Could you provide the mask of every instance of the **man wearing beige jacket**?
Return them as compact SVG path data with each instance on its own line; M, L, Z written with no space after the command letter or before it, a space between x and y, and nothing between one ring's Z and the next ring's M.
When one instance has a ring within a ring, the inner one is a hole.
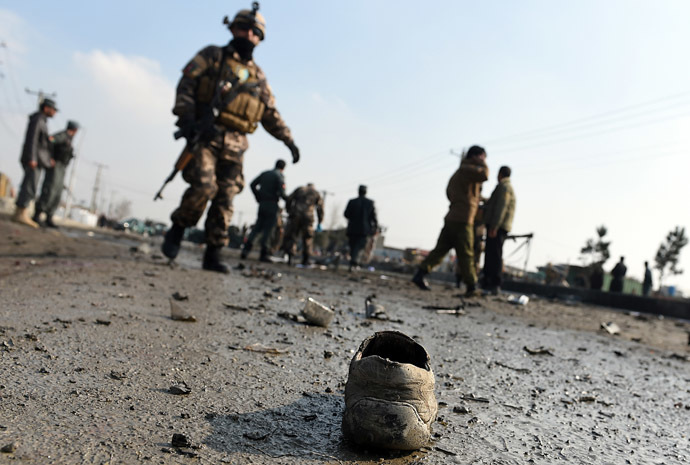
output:
M488 168L486 164L486 152L482 147L472 146L468 151L459 168L452 176L447 186L446 193L450 203L449 211L444 220L444 226L439 236L436 246L420 265L412 280L420 289L431 290L424 277L436 266L440 263L451 248L455 249L461 274L467 289L466 296L471 297L481 294L476 287L477 278L474 262L474 219L477 211L480 198L481 184L488 179Z
M484 214L484 221L486 225L487 233L485 248L485 256L483 273L484 277L483 287L490 293L494 295L498 294L502 281L501 277L503 269L502 251L504 242L511 229L515 211L516 199L510 180L511 170L508 166L501 166L498 175L498 183L485 207Z

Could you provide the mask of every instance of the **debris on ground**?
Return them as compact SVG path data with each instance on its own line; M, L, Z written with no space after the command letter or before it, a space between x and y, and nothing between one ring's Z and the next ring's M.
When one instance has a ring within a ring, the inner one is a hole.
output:
M302 314L307 321L311 324L323 327L327 327L331 322L334 316L334 311L331 309L309 297L306 301L303 309L302 310Z
M172 437L171 444L174 447L188 448L192 447L192 445L186 435L178 433L173 433Z
M11 443L7 444L1 448L0 447L0 452L5 453L14 453L18 447L18 445L15 441Z
M529 300L529 299L526 295L522 295L518 296L510 295L507 299L508 302L515 305L519 305L524 306L528 304Z
M176 321L191 322L196 322L197 320L195 316L190 314L186 311L172 299L170 299L171 319Z
M535 348L529 348L528 346L524 346L523 349L531 355L547 355L552 356L554 355L551 349L546 348L542 346Z
M498 366L522 373L530 373L530 370L526 368L521 368L513 367L511 366L495 360L494 364Z
M384 306L379 304L374 303L373 299L375 298L375 295L370 295L365 298L365 314L366 318L388 319Z
M187 382L182 381L170 386L168 392L174 395L187 395L191 393L192 391L190 387L185 383Z
M620 328L616 323L612 322L602 322L601 324L601 328L605 330L607 332L612 335L615 335L620 333Z
M187 301L189 297L185 294L181 294L180 292L176 291L173 295L172 293L172 298L177 301Z
M244 306L234 304L226 302L221 303L225 308L240 311L249 311L249 308Z
M488 398L475 396L473 393L465 394L464 394L459 397L464 400L477 402L484 403L488 403L490 402Z
M280 349L273 347L266 346L260 343L254 343L244 347L232 346L228 346L229 349L234 350L242 350L263 353L277 355L289 353L287 349Z

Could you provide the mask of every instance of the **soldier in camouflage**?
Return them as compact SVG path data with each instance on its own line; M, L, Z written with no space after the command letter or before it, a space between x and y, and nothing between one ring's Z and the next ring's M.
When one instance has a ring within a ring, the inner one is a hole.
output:
M55 162L53 167L46 170L46 174L44 179L39 200L37 201L33 219L36 223L41 224L40 217L42 212L46 214L45 226L53 228L58 228L52 218L58 208L64 186L64 180L67 167L70 161L74 156L73 152L72 141L79 127L78 123L74 121L68 121L66 129L52 136L52 148L53 158Z
M302 265L308 265L311 254L312 245L314 234L314 230L313 225L315 208L318 218L318 229L320 230L324 215L323 204L323 199L312 183L297 188L288 198L285 206L288 213L288 220L285 231L285 238L283 244L283 249L288 255L288 260L291 265L292 258L296 252L297 237L301 234L303 242L303 256Z
M207 203L211 201L205 225L206 247L203 263L203 269L227 273L228 269L220 260L220 249L228 243L228 229L233 212L232 199L244 188L243 165L244 154L248 147L247 134L254 132L260 123L269 134L285 143L291 152L293 163L297 163L300 156L289 129L278 112L272 92L263 72L253 60L253 50L265 36L265 20L258 11L258 3L254 2L253 10L240 10L231 22L225 19L234 38L225 47L209 46L200 51L185 67L177 89L177 95L173 113L178 116L179 133L189 141L196 141L191 148L195 158L182 170L183 177L190 185L182 197L181 204L171 215L173 225L166 235L162 250L168 258L174 259L178 253L185 228L194 226L204 213ZM213 125L199 124L207 119L209 111L213 111Z

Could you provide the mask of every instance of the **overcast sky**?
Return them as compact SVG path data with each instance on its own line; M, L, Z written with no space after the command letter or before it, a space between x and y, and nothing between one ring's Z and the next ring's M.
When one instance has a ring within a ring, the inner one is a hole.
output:
M344 224L342 210L361 182L368 185L382 224L388 227L387 245L432 249L448 207L444 189L459 160L451 154L476 143L486 146L491 175L482 192L489 196L500 165L513 167L513 183L518 200L513 233L535 233L528 268L549 262L580 264L579 250L600 224L608 227L613 258L604 266L609 270L625 254L630 276L642 278L644 260L651 261L667 232L678 225L690 228L687 175L690 170L690 62L688 58L690 2L621 0L565 2L541 1L334 2L266 0L260 4L267 21L267 35L254 54L275 92L279 109L292 129L303 160L286 168L288 191L310 181L328 192L325 227ZM0 117L0 168L18 184L22 176L18 160L28 115L37 102L24 88L54 92L61 112L48 124L52 132L63 128L67 119L77 119L85 128L78 137L77 198L89 203L98 162L106 165L101 188L102 206L125 199L133 201L133 214L167 222L186 185L179 177L165 189L165 201L153 203L152 197L170 170L184 142L174 140L173 94L183 66L206 44L225 44L230 37L221 20L251 2L118 1L110 2L65 1L0 2ZM282 157L289 160L289 151L260 128L251 138L243 172L248 181ZM257 207L248 189L237 197L234 222L253 222ZM685 249L681 264L689 273L666 280L690 292L690 250ZM511 255L517 244L506 244L507 264L523 266L525 247Z

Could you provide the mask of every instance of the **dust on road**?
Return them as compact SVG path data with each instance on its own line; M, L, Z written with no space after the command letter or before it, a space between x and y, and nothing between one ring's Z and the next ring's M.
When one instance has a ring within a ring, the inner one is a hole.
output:
M268 464L319 463L429 463L689 463L690 374L687 342L688 322L631 315L595 307L534 299L525 307L511 306L504 298L479 299L461 315L436 314L422 306L454 306L460 302L455 289L436 284L434 293L421 292L407 282L408 277L289 268L281 264L264 266L250 260L227 276L200 271L199 250L183 250L182 266L170 268L158 254L155 242L144 248L127 236L88 237L83 233L35 231L0 220L0 446L15 445L15 451L0 453L0 463L166 463L245 463ZM400 330L423 344L430 354L440 408L430 447L411 453L361 451L342 441L340 426L348 364L360 342L376 330ZM335 308L336 315L329 328L311 327L285 318L281 313L297 314L308 296ZM373 293L392 321L365 319L364 299ZM174 302L196 322L173 321L170 300L175 292L183 299ZM615 321L622 329L620 336L610 336L599 328L604 321ZM240 262L232 251L226 251L227 262L234 266Z

